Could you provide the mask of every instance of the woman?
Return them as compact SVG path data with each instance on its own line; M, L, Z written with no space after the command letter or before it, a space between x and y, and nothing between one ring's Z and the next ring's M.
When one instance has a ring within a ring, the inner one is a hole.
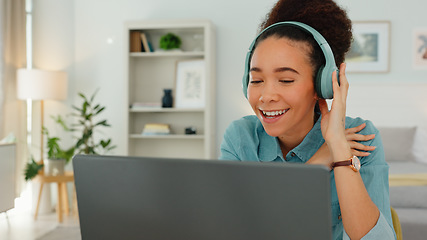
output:
M256 116L248 116L234 122L228 127L221 145L221 159L266 162L272 161L295 162L310 164L322 164L331 168L331 182L333 229L333 239L395 239L390 210L388 186L388 166L385 161L382 143L377 130L371 122L345 116L348 87L344 63L345 54L349 49L351 41L351 22L344 11L333 0L280 0L269 13L266 20L261 26L262 33L255 39L247 58L247 74L244 78L244 92ZM333 99L330 111L316 81L324 65L329 65L330 61L338 63L340 71L331 71L330 77L321 81L332 81ZM318 31L329 43L332 59L328 59L324 44L317 37Z

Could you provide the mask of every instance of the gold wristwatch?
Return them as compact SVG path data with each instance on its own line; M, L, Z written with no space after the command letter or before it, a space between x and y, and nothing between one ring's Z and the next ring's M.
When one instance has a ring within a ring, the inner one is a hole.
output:
M345 166L350 166L353 171L358 172L360 170L361 166L359 158L357 156L353 155L352 157L344 161L341 161L332 163L332 169L336 168L334 167Z

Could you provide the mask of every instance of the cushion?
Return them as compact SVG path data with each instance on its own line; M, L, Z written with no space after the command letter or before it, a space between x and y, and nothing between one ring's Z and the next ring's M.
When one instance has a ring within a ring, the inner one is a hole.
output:
M427 164L423 162L414 162L394 161L396 162L392 162L388 163L389 167L389 174L414 174L427 173Z
M414 142L413 152L415 156L417 161L420 162L427 163L427 133L424 127L417 127L416 134Z
M385 158L387 162L400 161L415 161L416 157L414 153L414 145L417 127L380 127L378 129L380 133L382 140L385 154Z
M406 239L415 240L425 240L427 233L427 209L411 208L395 208L400 220L402 231L403 239L408 240Z
M427 186L397 186L395 187L390 187L390 205L394 208L423 208L427 209ZM426 218L427 221L427 215Z

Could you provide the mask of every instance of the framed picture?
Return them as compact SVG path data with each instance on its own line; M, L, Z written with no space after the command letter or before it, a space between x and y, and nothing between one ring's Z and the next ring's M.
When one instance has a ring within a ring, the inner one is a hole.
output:
M427 28L418 28L413 30L413 65L414 69L427 69Z
M205 107L205 90L206 86L205 79L205 61L202 59L195 59L191 60L178 61L176 67L176 78L175 101L175 108L201 108Z
M390 21L376 21L374 22L353 22L353 41L349 52L346 58L347 68L347 72L389 72L390 32Z

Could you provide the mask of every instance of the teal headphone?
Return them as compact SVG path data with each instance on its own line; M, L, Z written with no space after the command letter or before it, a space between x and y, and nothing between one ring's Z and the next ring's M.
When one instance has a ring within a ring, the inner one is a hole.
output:
M273 24L266 28L254 39L249 48L249 50L246 56L245 67L245 71L242 82L243 86L243 93L247 99L247 90L249 82L250 67L250 63L251 59L254 49L254 47L259 37L266 31L274 27L283 26L294 26L299 28L311 34L319 45L324 55L325 59L325 65L321 66L316 76L315 83L315 88L317 93L320 98L329 99L333 99L332 77L332 73L337 70L337 79L339 74L339 72L335 62L334 56L331 48L323 36L317 31L313 28L303 23L291 21L281 22Z

